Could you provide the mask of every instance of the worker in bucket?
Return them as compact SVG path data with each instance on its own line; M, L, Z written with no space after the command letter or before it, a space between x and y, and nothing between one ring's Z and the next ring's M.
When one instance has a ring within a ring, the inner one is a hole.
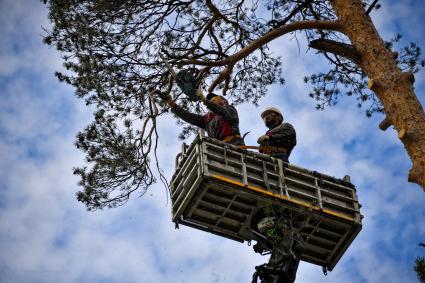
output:
M222 96L210 93L205 97L199 89L196 93L197 98L205 104L209 111L207 114L203 115L194 114L177 105L172 99L171 95L162 93L160 97L168 104L172 112L186 122L201 128L207 131L209 137L228 143L235 145L245 145L240 134L239 125L239 119L237 111L234 106L229 104L227 100Z
M294 128L291 124L282 122L284 121L282 113L277 108L273 107L268 107L261 113L261 117L269 130L263 135L258 138L257 143L260 144L260 152L262 153L271 155L273 157L281 159L285 162L289 162L288 158L289 158L291 152L296 144L296 133Z

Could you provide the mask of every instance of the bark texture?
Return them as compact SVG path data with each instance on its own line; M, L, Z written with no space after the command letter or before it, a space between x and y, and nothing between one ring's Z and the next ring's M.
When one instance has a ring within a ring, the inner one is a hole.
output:
M386 117L395 128L401 141L404 145L413 163L409 173L408 180L418 184L425 190L425 116L423 108L415 94L413 85L414 81L414 77L412 73L403 73L397 66L391 51L386 48L371 19L366 13L362 5L361 0L332 0L331 3L338 17L344 33L348 36L352 44L361 55L361 60L358 64L369 78L369 86L374 92L384 105L384 110Z

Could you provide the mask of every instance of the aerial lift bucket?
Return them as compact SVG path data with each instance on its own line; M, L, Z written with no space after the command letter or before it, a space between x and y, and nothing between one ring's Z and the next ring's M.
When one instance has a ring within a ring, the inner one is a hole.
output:
M181 224L241 242L261 240L252 223L258 215L266 207L276 207L295 218L304 220L305 229L299 230L305 246L299 259L321 266L325 269L332 270L360 231L362 227L360 209L355 187L347 177L340 179L283 162L267 155L247 150L204 136L201 131L190 145L183 144L181 153L176 157L176 170L171 181L172 221L177 225Z

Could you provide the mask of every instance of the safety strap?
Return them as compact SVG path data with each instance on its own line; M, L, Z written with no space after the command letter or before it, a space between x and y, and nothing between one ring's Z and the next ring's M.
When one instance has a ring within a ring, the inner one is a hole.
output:
M281 153L287 153L288 151L287 149L283 147L273 146L260 146L260 150L261 152L266 154Z

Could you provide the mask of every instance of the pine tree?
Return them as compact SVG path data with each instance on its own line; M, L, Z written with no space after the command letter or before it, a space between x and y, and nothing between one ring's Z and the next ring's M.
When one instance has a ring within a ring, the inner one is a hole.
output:
M415 261L415 265L414 269L417 274L417 276L419 280L421 283L425 283L425 257L417 257Z
M44 0L50 12L49 17L53 25L43 41L54 46L61 52L67 72L55 74L59 79L75 87L76 95L97 108L93 122L77 136L76 146L85 152L89 166L76 168L74 173L80 176L83 189L76 197L90 209L123 205L136 189L143 193L155 182L152 164L157 164L156 155L158 137L156 129L157 117L166 112L166 108L156 104L154 93L159 92L172 93L182 106L199 111L200 106L181 95L164 63L166 60L175 70L196 67L204 81L204 89L210 92L219 90L237 103L248 102L255 103L266 94L268 85L285 82L281 72L282 60L268 49L267 44L274 40L288 35L305 36L313 49L319 50L318 56L323 56L332 66L330 70L304 77L314 87L309 95L317 100L319 109L332 105L343 95L356 96L360 105L367 104L367 115L381 111L386 117L381 127L394 126L413 163L408 179L425 187L425 113L413 89L414 75L424 63L420 59L420 48L413 43L397 53L391 49L400 36L385 43L376 30L370 16L378 1L362 0L237 0L221 1L219 6L214 0L167 0L161 1L109 0ZM184 133L191 129L185 128Z

